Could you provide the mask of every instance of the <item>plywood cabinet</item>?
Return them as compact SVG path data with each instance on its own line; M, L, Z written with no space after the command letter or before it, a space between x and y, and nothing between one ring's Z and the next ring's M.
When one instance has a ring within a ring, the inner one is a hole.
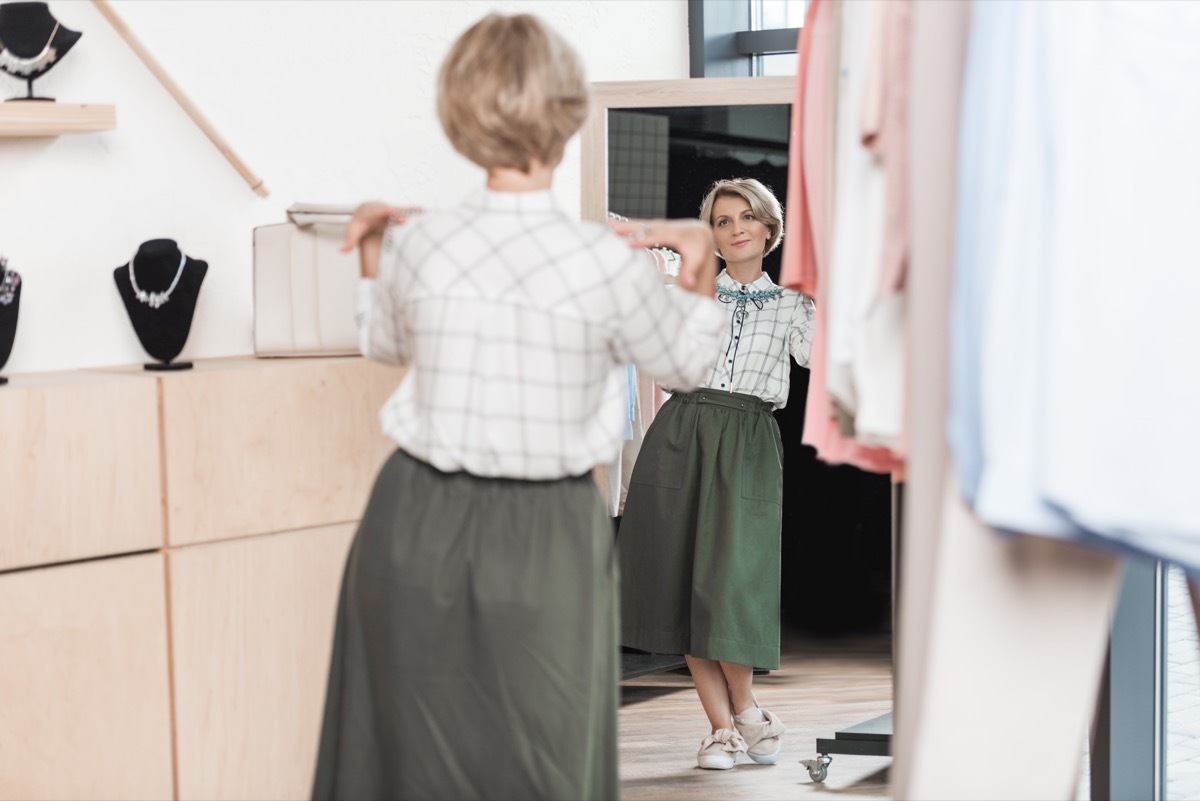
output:
M0 505L0 570L158 548L164 543L157 382L145 375L118 376L78 371L65 373L14 376L0 391L0 431L4 431L0 457L0 480L5 500Z
M0 773L0 799L26 801L41 799L163 799L172 797L171 731L165 586L163 555L155 553L0 574Z
M351 540L380 465L394 447L380 432L377 412L403 373L356 358L265 360L243 358L199 361L191 372L149 374L141 366L15 377L0 393L0 430L8 431L0 452L0 478L8 502L0 503L0 799L267 799L308 797L314 768L340 579Z
M163 425L169 544L179 545L358 520L377 471L393 446L380 431L377 413L403 373L362 359L325 358L278 360L217 360L198 364L193 371L162 376Z
M180 800L306 799L311 792L340 581L355 525L347 524L186 547L169 553Z

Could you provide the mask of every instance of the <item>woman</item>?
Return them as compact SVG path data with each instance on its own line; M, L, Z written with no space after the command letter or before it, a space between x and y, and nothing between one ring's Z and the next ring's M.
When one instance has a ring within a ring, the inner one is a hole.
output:
M549 188L564 147L586 117L587 97L580 61L567 44L533 17L490 15L456 41L440 70L438 116L455 149L487 171L486 186L450 212L421 214L383 238L394 209L376 202L363 205L347 228L346 250L359 246L364 280L360 300L363 354L409 369L380 415L384 430L399 446L381 469L351 551L343 580L313 798L462 799L616 799L617 611L612 529L602 500L589 475L593 465L611 462L620 448L627 360L669 383L696 385L707 370L707 350L716 346L724 320L712 296L712 234L700 223L627 225L620 232L639 231L628 243L598 224L573 221L557 207ZM688 274L684 292L667 293L640 248L657 241L683 250Z
M697 762L701 768L730 769L742 752L761 765L778 761L784 727L776 715L759 707L752 688L753 667L778 668L782 454L778 426L770 412L787 404L790 373L789 356L806 366L811 348L812 300L796 292L778 287L762 272L763 257L777 247L783 235L781 205L766 186L753 179L718 180L703 201L700 220L712 226L718 254L727 265L716 280L717 298L725 304L725 330L701 390L673 394L649 427L632 474L619 539L622 580L622 644L652 653L684 654L712 731L702 740Z

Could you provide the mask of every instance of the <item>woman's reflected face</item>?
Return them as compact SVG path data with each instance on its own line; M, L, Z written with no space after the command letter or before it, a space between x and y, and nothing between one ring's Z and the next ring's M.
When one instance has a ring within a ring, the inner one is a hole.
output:
M749 202L737 195L720 195L714 202L712 212L712 225L718 251L727 264L762 260L770 232L767 226L755 218Z

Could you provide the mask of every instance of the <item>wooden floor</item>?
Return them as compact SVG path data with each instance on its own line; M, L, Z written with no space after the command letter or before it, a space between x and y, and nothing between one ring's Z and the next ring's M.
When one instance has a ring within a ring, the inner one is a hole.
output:
M877 637L831 642L788 638L783 645L780 670L755 678L755 691L760 705L778 714L789 730L784 736L783 757L775 766L760 766L742 757L731 771L699 770L695 757L700 741L710 730L687 672L659 674L623 682L620 718L620 770L622 797L627 801L714 799L874 799L887 798L888 758L834 755L825 784L814 784L799 760L815 758L815 738L832 736L835 731L891 710L892 689L890 639Z

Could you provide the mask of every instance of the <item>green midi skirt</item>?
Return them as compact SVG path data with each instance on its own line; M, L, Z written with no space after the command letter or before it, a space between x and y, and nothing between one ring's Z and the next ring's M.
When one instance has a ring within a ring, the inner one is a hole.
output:
M597 488L588 477L539 482L480 478L463 473L447 474L398 451L383 465L348 558L341 592L313 793L313 799L612 799L618 798L616 729L619 671L615 553L611 523Z
M621 644L653 653L684 654L764 668L779 667L780 552L782 495L782 449L778 427L768 404L751 395L703 390L672 396L656 416L646 434L633 471L618 540L621 570Z

